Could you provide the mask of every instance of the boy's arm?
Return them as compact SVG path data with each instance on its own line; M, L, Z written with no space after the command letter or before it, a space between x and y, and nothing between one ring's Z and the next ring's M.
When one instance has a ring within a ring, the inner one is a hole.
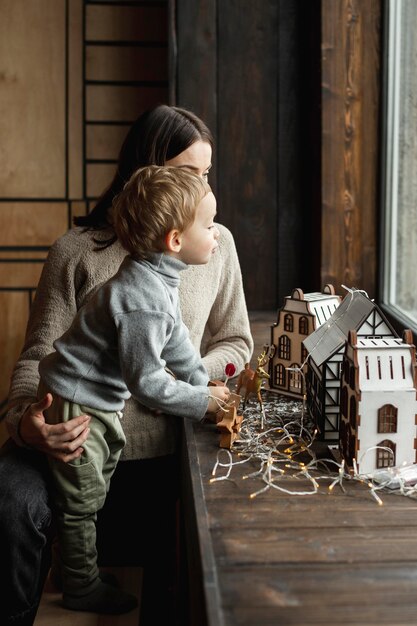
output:
M202 419L207 411L209 390L207 386L208 376L201 373L199 385L192 385L182 380L175 379L165 370L166 360L162 355L165 349L166 338L170 336L173 329L174 321L170 315L153 311L141 311L139 315L135 312L118 316L116 323L117 327L119 344L119 357L123 376L131 394L147 407L167 413L195 419Z
M177 317L173 326L170 339L163 350L162 357L166 362L168 367L175 375L179 379L193 385L207 385L209 378L207 371L200 356L193 345L190 338L188 329L183 322L181 318L179 306L177 312Z

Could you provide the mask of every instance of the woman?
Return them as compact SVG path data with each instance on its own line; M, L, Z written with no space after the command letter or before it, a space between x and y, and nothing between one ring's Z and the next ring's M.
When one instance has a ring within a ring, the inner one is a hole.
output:
M136 168L149 164L183 166L207 178L211 166L212 140L210 132L201 120L187 110L161 105L139 117L130 130L122 146L115 177L91 213L75 220L76 228L70 230L52 246L43 270L28 324L25 344L12 376L6 421L12 439L1 452L0 461L0 568L4 568L3 580L9 581L0 610L15 623L33 623L45 574L45 547L51 527L52 514L48 502L48 475L43 452L69 463L81 454L82 445L88 435L88 416L77 417L68 425L46 425L42 413L49 405L48 396L36 403L39 359L52 351L53 341L69 327L76 312L98 286L116 272L126 253L117 241L109 221L109 209L114 198ZM163 415L158 416L131 400L126 405L122 422L127 441L122 459L112 480L111 489L97 526L99 552L106 564L145 564L145 586L154 584L153 565L157 566L160 591L170 585L169 554L174 544L175 505L177 498L179 420ZM206 266L192 266L183 273L180 292L182 314L193 342L201 351L204 363L212 379L222 377L226 363L233 362L239 371L250 358L253 345L250 333L239 265L232 236L226 228L220 225L219 251ZM145 509L140 518L133 514L138 504ZM112 537L109 551L107 536Z

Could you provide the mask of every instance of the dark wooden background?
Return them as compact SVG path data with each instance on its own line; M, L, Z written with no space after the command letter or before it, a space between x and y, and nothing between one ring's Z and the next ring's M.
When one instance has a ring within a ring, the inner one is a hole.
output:
M215 171L212 180L218 199L220 220L231 228L236 240L241 263L248 306L252 309L269 309L281 306L283 298L297 286L305 291L318 290L327 282L333 283L338 293L345 294L341 284L366 289L371 297L376 297L377 247L378 139L380 80L381 0L227 0L223 2L212 0L176 0L175 20L171 23L175 44L172 57L175 99L180 105L193 109L207 121L214 133L216 141Z

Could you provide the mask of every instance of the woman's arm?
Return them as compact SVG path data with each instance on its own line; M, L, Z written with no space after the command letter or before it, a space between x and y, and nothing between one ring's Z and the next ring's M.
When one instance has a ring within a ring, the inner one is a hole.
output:
M202 346L203 362L211 379L224 377L224 368L227 363L234 363L237 373L243 368L245 363L249 362L253 351L253 343L247 311L240 266L234 241L229 230L222 226L219 252L222 256L222 273L216 298L213 304L207 324L207 333Z
M24 346L13 372L9 392L9 410L6 416L6 423L9 433L19 445L28 445L66 461L81 455L80 447L87 437L86 426L88 418L81 416L72 421L69 427L63 429L61 425L46 425L43 415L43 410L48 407L46 398L37 403L37 391L39 380L38 367L39 361L53 350L53 343L70 325L76 313L76 286L74 280L77 264L73 254L67 248L64 235L63 242L59 239L50 250L41 275L27 326ZM81 275L77 280L83 280Z

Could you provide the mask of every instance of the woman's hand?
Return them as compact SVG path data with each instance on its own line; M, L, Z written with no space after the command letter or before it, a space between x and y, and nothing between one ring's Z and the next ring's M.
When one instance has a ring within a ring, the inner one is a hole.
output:
M88 437L89 431L88 425L90 421L90 417L86 415L81 415L74 418L67 422L56 424L47 424L44 417L43 412L51 406L52 402L52 395L48 393L43 399L29 406L21 418L19 432L22 439L28 446L64 462L68 463L79 457L83 451L82 445Z

